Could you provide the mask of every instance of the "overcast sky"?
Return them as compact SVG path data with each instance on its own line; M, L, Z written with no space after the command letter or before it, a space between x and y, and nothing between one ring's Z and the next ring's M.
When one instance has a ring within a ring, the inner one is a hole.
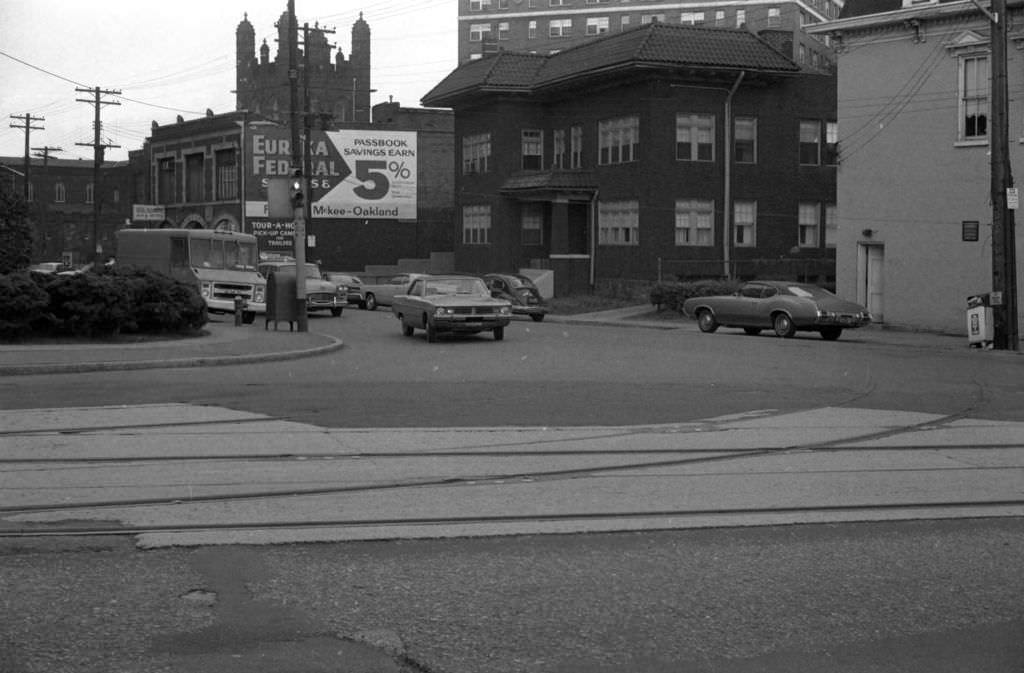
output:
M93 149L75 143L92 143L95 106L75 100L93 96L76 92L76 87L120 90L122 95L103 97L122 104L102 106L103 142L122 146L108 149L108 160L126 159L128 150L141 148L153 122L172 124L180 113L186 120L203 115L208 108L219 114L235 109L235 32L246 13L255 30L257 50L266 38L273 59L277 51L275 23L287 7L287 0L104 0L100 2L77 0L0 0L0 122L0 156L24 156L25 138L22 119L12 119L10 115L43 117L29 137L31 147L61 147L64 151L51 156L92 159ZM349 59L351 52L351 28L361 11L371 30L371 74L374 104L392 99L407 107L419 107L421 97L457 66L457 0L365 0L362 4L345 0L295 0L298 25L318 23L337 32L329 37Z

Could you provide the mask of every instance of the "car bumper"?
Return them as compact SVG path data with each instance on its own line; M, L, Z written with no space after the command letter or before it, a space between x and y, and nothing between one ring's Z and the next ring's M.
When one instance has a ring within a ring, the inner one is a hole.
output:
M478 332L507 326L510 322L510 316L434 316L433 321L434 328L438 331L447 332Z
M540 315L546 315L550 310L544 306L533 306L527 305L525 306L512 306L512 313L515 315L525 315L529 316Z
M871 321L870 317L846 314L819 316L810 327L810 329L829 328L840 328L849 329L862 327L868 325Z
M346 307L347 303L336 297L327 298L319 296L307 295L307 311L329 310Z

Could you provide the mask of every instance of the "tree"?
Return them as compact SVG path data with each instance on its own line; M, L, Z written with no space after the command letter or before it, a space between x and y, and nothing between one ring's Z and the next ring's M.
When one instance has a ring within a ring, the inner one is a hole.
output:
M6 274L28 267L31 262L34 241L33 228L29 220L29 208L22 196L10 190L0 188L0 274Z

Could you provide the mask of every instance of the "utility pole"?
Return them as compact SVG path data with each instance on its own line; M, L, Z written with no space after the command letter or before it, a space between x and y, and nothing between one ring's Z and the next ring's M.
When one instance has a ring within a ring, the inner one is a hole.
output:
M290 102L291 160L293 176L300 178L303 184L303 193L308 194L308 176L302 173L302 155L300 141L298 91L298 28L295 10L295 0L288 0L287 8L288 18L288 52L289 64L288 71ZM305 203L294 209L294 253L296 272L296 301L298 332L308 332L308 315L306 305L305 272L305 250L306 238Z
M92 257L95 269L102 264L102 249L99 238L99 222L103 189L101 185L102 174L101 169L104 158L104 152L107 147L120 147L119 145L105 144L101 143L101 135L102 123L100 117L101 105L120 105L119 101L105 101L101 99L102 95L119 95L121 90L104 90L99 87L91 88L76 88L76 92L93 94L93 99L76 99L77 101L93 104L95 108L94 131L94 141L90 143L75 143L81 146L90 146L94 148L93 193L93 220L92 235L94 246Z
M1016 276L1016 251L1014 210L1008 207L1008 190L1014 187L1009 156L1008 92L1007 75L1007 0L992 0L990 17L991 31L991 77L992 95L991 162L991 196L993 212L992 235L992 257L993 346L997 349L1019 350Z
M43 146L45 147L36 147L30 148L35 152L35 156L39 157L43 159L43 167L48 167L48 161L52 152L62 152L63 148L57 147Z
M30 172L31 168L29 151L30 147L30 136L31 130L43 130L43 126L32 126L33 122L39 122L46 120L42 117L35 117L27 113L21 116L15 115L9 115L13 119L18 119L23 120L23 124L10 124L10 128L19 128L24 129L25 133L24 168L24 183L23 187L25 200L29 201Z

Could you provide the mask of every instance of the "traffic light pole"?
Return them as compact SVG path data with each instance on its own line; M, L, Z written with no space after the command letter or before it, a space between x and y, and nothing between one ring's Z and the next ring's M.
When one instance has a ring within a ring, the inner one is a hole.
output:
M298 98L298 59L297 46L299 34L295 10L295 0L288 0L287 10L288 14L288 44L289 68L288 72L290 97L291 161L294 176L299 176L303 183L303 194L308 177L302 173L302 156L298 120L299 113ZM305 203L297 205L294 209L294 254L296 269L296 300L298 332L308 332L308 315L306 305L305 266L306 228Z

